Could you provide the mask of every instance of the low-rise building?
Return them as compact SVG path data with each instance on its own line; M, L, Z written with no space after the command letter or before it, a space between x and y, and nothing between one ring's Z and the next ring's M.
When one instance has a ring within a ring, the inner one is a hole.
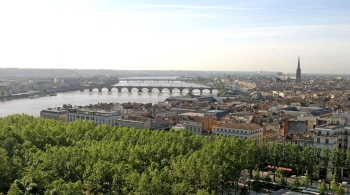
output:
M140 116L129 116L127 117L122 117L122 118L117 120L117 125L121 127L125 127L142 129L159 130L168 130L174 124L170 124L170 123L171 120L167 119L163 119L160 117L155 118L157 119L151 119L146 117Z
M122 118L121 111L110 111L102 110L88 109L87 107L81 108L83 107L74 107L72 108L68 108L66 116L66 122L71 122L77 120L88 120L92 121L96 124L103 124L116 125L117 119L118 119Z
M128 117L124 118L124 117L117 120L117 125L121 127L135 128L142 129L149 129L151 128L150 121L151 123L151 119L146 117L141 117L142 116L138 117Z
M44 118L58 120L60 120L64 122L66 121L66 116L67 110L63 108L58 107L56 108L51 108L45 109L40 112L40 116Z

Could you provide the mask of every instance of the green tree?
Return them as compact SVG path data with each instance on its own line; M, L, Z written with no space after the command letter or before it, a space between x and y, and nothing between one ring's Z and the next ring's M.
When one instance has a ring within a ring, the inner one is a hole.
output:
M265 181L267 183L271 183L272 181L271 177L267 174L263 179L263 181Z
M279 163L283 158L283 148L281 144L277 142L272 142L267 145L268 152L269 150L268 157L268 162L275 167L277 167ZM273 176L273 180L275 183L275 173Z
M1 172L0 181L0 192L5 192L9 189L11 182L11 165L9 161L11 159L9 159L7 150L0 148L0 174Z
M320 193L320 195L325 195L327 191L327 187L324 181L322 181L318 190L318 193Z
M344 195L345 193L345 192L342 186L340 185L338 185L338 188L336 192L337 195Z
M287 185L283 171L279 168L278 168L276 172L276 176L278 177L278 181L277 182L279 186L285 187Z
M79 181L75 183L68 182L68 183L65 182L61 179L54 181L49 185L47 191L44 193L47 195L52 195L56 194L65 195L70 195L74 194L79 195L83 195L84 193L83 185L81 181Z
M306 168L307 172L309 175L309 182L311 182L316 171L317 171L316 168L318 167L320 160L320 149L314 145L312 146L308 145L304 147L301 153L301 164Z
M333 193L337 191L339 186L338 177L336 173L335 172L332 176L331 184L330 188L331 188L332 191L333 189Z
M301 152L300 147L296 144L290 143L288 143L284 145L284 152L285 160L288 166L289 165L290 165L297 169L297 174L299 174L299 170L301 165L300 160L301 162Z
M299 186L300 188L301 184L298 178L294 180L291 184L291 189L294 191L299 191Z
M10 188L8 192L6 193L9 195L23 195L24 194L15 183L13 183Z
M253 177L253 170L257 168L258 167L257 162L258 164L257 160L259 155L259 149L258 140L254 139L248 139L246 142L246 148L243 153L245 161L244 163L246 166L247 171L248 169L250 179L254 178Z
M331 154L331 162L333 169L333 173L338 174L338 172L339 168L343 166L344 162L347 159L344 159L345 153L344 155L344 150L339 148L337 148L333 150Z
M253 179L256 180L261 180L260 174L259 171L260 173L259 169L256 168L253 174Z
M327 177L328 171L329 163L331 159L331 152L329 148L327 146L324 150L323 148L323 153L321 159L321 164L325 170L326 174L326 178Z
M202 189L199 189L196 194L197 195L209 195L211 194L207 191Z
M307 189L309 184L310 184L311 180L311 178L308 172L307 170L303 178L302 177L302 182L304 186L305 184L305 189Z

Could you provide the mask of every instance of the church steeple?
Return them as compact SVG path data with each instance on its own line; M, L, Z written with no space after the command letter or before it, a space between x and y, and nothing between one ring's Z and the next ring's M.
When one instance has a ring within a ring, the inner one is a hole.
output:
M296 73L296 82L301 82L301 75L300 60L300 56L298 56L298 65Z

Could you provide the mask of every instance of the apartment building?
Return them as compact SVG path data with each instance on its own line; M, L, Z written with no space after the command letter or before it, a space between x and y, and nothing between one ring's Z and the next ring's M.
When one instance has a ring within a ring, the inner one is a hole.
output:
M345 130L344 126L339 126L328 124L323 124L325 125L316 126L314 132L314 144L322 150L327 147L332 151L333 150L339 147L340 140L342 140L342 133L346 131Z
M248 139L257 139L259 140L259 144L262 144L263 138L263 127L260 126L256 124L235 123L226 123L218 122L212 127L212 131L213 135L220 135L229 137L233 137L235 136L239 138Z

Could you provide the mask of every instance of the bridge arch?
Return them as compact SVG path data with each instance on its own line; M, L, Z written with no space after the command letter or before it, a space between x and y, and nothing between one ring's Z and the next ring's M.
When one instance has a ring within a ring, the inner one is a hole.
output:
M167 89L171 94L172 92L172 88L170 87L160 87L162 88L158 88L160 92L165 92L162 90Z
M202 93L212 93L212 91L208 88L203 88L202 91Z
M110 91L109 88L110 87L105 86L103 87L98 88L99 92L102 92L103 90L104 89L108 91Z

